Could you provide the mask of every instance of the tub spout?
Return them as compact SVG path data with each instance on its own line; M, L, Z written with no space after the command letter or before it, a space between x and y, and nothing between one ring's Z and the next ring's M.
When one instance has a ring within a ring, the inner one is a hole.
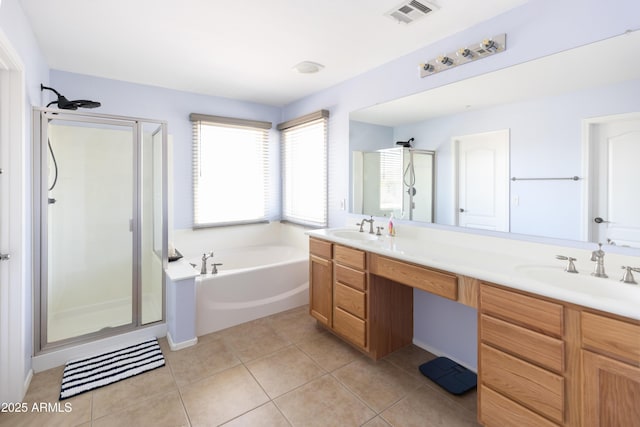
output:
M208 258L212 258L213 256L213 251L212 251L208 253L203 253L202 257L202 261L200 274L202 275L206 275L207 274L206 261Z

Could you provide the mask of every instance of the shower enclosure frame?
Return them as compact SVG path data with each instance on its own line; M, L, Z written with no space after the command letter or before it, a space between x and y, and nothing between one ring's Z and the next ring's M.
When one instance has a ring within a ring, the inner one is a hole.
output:
M113 336L162 323L166 320L165 293L166 270L168 263L168 146L167 122L161 120L63 110L50 108L34 107L33 112L33 184L33 211L33 261L32 270L33 274L34 354L38 355L50 351ZM45 290L48 286L48 199L47 148L48 128L50 120L66 120L71 122L101 125L113 125L124 128L130 128L133 136L132 158L133 178L132 204L133 212L131 223L132 239L132 321L128 324L109 328L49 343L47 333L48 307L47 294ZM142 167L144 124L157 125L162 134L161 149L162 222L161 263L162 268L161 299L162 303L160 319L143 325L141 305L142 297L142 212L143 171Z

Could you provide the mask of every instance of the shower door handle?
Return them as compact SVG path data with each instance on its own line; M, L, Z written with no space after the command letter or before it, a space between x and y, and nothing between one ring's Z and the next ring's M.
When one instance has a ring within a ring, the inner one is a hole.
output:
M4 254L0 253L0 261L9 260L11 256L9 255L11 254Z

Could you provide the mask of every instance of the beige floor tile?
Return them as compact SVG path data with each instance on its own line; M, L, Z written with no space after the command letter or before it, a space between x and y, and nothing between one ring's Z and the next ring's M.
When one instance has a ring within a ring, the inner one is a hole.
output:
M315 337L325 332L324 328L318 326L317 321L308 314L308 306L304 306L274 315L267 318L267 324L280 336L288 342L297 343L303 340Z
M147 426L152 427L166 427L189 426L189 422L183 407L178 391L171 391L171 392L153 397L144 401L139 401L134 405L123 411L119 411L93 421L93 427L115 427L130 426L143 427Z
M421 385L420 380L388 362L382 359L376 362L366 358L360 358L333 372L334 376L351 391L378 413L396 402Z
M120 411L138 402L158 395L178 390L169 367L165 365L164 367L149 371L93 391L93 419L99 418L117 411Z
M390 427L390 426L384 419L379 416L369 421L369 422L363 425L363 427Z
M474 412L468 411L452 401L447 399L439 393L427 386L423 386L381 414L382 417L393 426L420 427L473 427L478 426Z
M424 377L419 370L419 366L436 358L437 356L421 348L411 344L392 353L383 358L414 376Z
M235 356L231 348L222 338L212 340L207 340L196 345L185 349L173 352L167 356L167 360L176 382L179 387L183 387L187 384L197 381L234 366L240 364L240 360Z
M291 346L265 357L253 361L247 364L247 367L267 393L272 399L306 383L317 377L322 375L326 372L321 368L310 358L295 346Z
M40 372L35 374L32 379L28 390L23 401L30 403L37 402L53 402L58 400L60 394L60 390L64 366L59 367Z
M221 332L221 336L231 347L236 355L243 363L272 353L290 345L290 342L275 333L275 331L269 327L264 319L258 319L258 320L250 322L227 329Z
M223 425L225 427L290 427L290 423L286 419L273 403L270 402L245 414Z
M182 390L182 398L189 418L193 426L200 426L219 425L247 412L267 402L269 398L244 366L240 365L229 369L197 382L185 386Z
M325 333L298 343L297 346L309 356L324 369L330 372L343 366L351 362L357 358L361 357L361 353L356 350L336 337L329 333Z
M0 415L0 426L5 427L40 427L44 426L59 427L70 427L77 426L91 421L91 409L92 393L86 393L79 396L59 402L58 399L40 401L36 400L27 403L27 413L18 413L4 414Z
M352 394L330 375L325 375L276 399L275 403L289 421L295 426L327 426L332 427L339 426L344 427L361 425L374 417L375 413Z

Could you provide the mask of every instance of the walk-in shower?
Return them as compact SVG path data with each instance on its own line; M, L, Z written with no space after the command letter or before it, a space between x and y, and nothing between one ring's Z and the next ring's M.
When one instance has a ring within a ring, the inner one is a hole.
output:
M165 122L159 121L44 108L34 109L34 259L36 352L125 332L162 320L164 316L164 272L167 250L166 189L166 162L167 130ZM58 107L94 102L83 100L61 102L58 92Z

